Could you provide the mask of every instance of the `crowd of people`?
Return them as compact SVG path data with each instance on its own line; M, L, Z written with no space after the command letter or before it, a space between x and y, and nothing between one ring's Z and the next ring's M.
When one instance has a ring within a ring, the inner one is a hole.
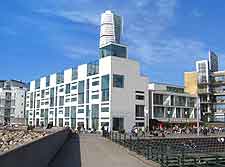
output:
M150 130L147 129L149 128L138 127L134 126L130 133L134 136L159 136L163 137L168 136L175 136L192 135L197 135L198 131L197 127L180 127L176 125L175 126L167 128L166 127L162 128L156 127L158 128L153 128ZM213 135L217 135L222 134L225 132L225 128L201 126L199 128L199 134L204 136Z

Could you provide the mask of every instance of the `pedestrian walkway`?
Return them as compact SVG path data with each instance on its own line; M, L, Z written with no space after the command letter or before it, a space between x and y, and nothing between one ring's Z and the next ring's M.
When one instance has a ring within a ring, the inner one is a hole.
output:
M135 157L129 154L128 153L124 148L98 135L95 135L89 134L87 135L81 135L80 137L74 136L67 142L60 152L56 155L54 159L49 165L49 167L105 167L150 167L142 161Z

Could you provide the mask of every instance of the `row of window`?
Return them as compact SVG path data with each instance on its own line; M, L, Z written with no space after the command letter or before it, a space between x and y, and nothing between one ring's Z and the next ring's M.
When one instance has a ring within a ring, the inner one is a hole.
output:
M195 98L180 96L169 95L159 94L154 94L153 99L153 103L157 105L166 105L175 106L173 105L178 106L183 106L194 107L196 102L196 99ZM168 99L170 100L167 100Z
M65 115L65 117L69 117L76 118L76 108L78 107L74 106L70 106L72 107L65 107L64 117ZM50 115L54 115L54 110L45 109L41 109L39 113L39 111L36 111L36 115L40 115L40 117L43 117L48 118L48 114ZM93 104L92 107L92 117L94 114L94 117L98 117L98 115L99 105L97 104ZM101 112L109 112L109 107L101 107ZM83 108L78 108L77 113L84 113L85 111L85 109ZM89 116L90 110L89 111L89 106L86 106L86 116ZM61 109L59 109L58 112L58 114L63 114L63 110ZM55 109L55 114L57 114L57 109ZM30 116L32 116L33 115L30 111Z
M113 74L113 87L122 88L124 88L124 77L123 75ZM57 73L56 78L56 83L59 84L64 83L64 75L62 71L61 73ZM35 88L38 89L40 88L40 79L36 79L38 80L35 80ZM47 76L46 79L46 86L47 88L50 84L50 76ZM73 72L72 80L78 79L77 78L77 72L76 70L74 71ZM66 94L68 92L69 94L70 88L70 84L67 84L66 87L66 92L65 90ZM92 84L92 86L96 86L99 85L99 81L93 81ZM77 88L76 87L75 85L73 88L72 86L72 90ZM60 92L63 92L63 89L60 89Z

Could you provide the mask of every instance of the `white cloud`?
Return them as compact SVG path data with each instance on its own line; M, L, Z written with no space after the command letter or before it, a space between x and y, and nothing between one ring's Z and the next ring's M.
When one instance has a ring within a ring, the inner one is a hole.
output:
M170 34L169 28L176 23L175 19L178 0L132 0L124 5L117 1L115 3L111 2L110 5L104 4L97 4L98 1L76 1L77 4L71 4L66 0L64 0L65 4L53 9L43 9L39 10L40 13L58 16L72 21L76 23L89 24L95 26L99 26L100 20L100 13L108 9L116 9L117 13L123 16L124 20L124 29L123 40L129 47L129 56L139 60L147 66L156 63L166 61L172 62L186 60L190 58L194 58L198 56L203 55L208 51L204 43L204 42L190 38L185 38L181 36L174 36ZM78 55L83 55L82 57L98 53L98 48L91 47L87 48L85 44L74 47L67 47L64 54L73 58L81 57ZM96 29L97 32L100 29Z

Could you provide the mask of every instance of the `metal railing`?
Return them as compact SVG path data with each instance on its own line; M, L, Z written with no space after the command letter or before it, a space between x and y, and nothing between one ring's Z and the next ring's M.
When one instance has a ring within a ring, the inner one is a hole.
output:
M152 139L148 137L143 137L133 136L130 134L124 133L124 134L116 132L112 132L105 136L112 141L127 148L131 151L135 152L138 154L143 156L146 160L150 160L154 161L158 163L163 167L193 167L209 167L214 166L216 167L225 166L225 143L221 143L215 140L210 139L210 137L203 140L195 138L200 142L192 143L181 143L176 138L172 139L160 138L156 139Z

